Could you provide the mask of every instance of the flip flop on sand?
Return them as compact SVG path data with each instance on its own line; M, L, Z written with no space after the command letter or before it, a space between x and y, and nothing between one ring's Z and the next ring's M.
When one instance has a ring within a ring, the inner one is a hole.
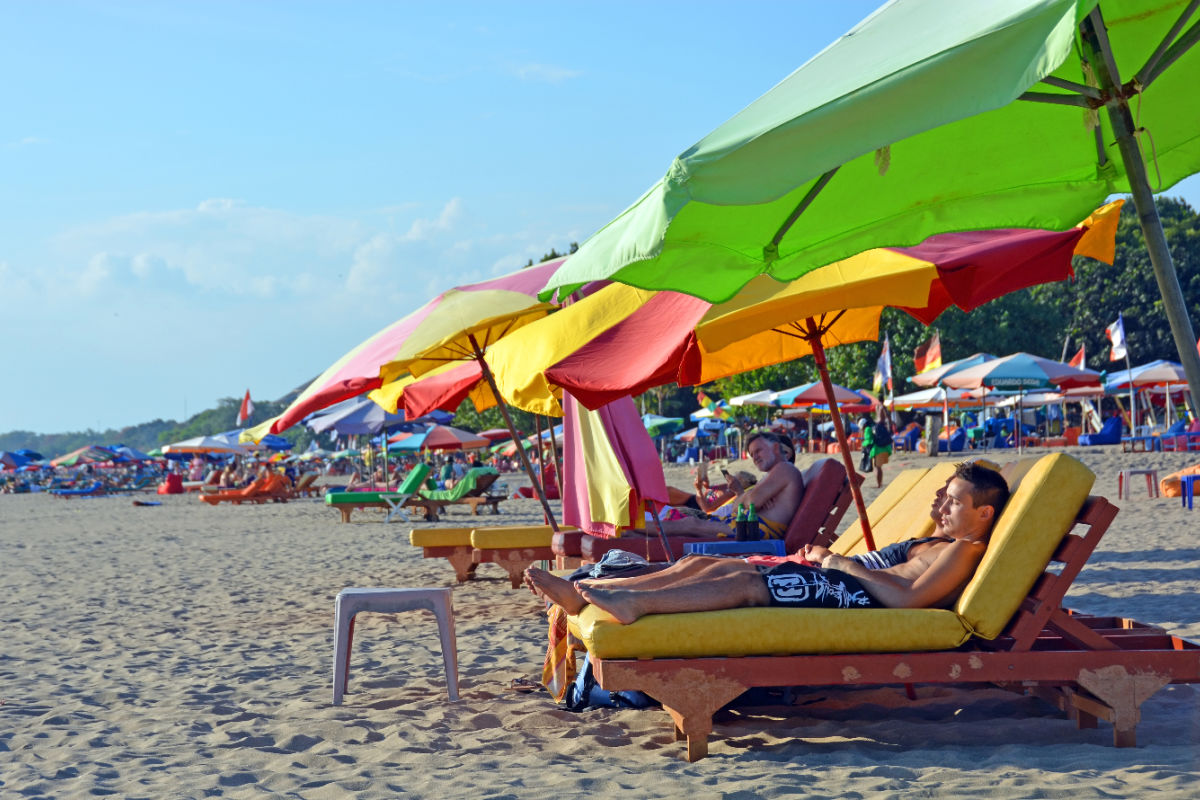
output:
M540 682L530 679L518 677L513 679L506 688L511 691L522 693L529 693L540 690L543 688Z

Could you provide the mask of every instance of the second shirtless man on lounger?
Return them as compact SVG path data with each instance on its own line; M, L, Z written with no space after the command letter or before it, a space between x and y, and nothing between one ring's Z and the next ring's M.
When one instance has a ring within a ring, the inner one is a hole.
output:
M726 503L724 508L731 509L739 504L754 505L758 521L759 532L751 538L770 539L783 539L804 494L803 476L793 463L795 453L789 439L772 433L760 432L747 437L746 454L765 476L752 486L742 486L733 475L728 477L735 496ZM666 534L691 534L716 537L722 535L732 538L736 533L732 514L724 515L707 515L662 521Z
M739 559L699 556L689 556L661 571L641 576L580 581L577 585L534 567L526 571L526 583L540 596L574 615L591 603L628 625L644 615L762 606L839 608L942 607L952 604L973 575L984 553L993 523L1007 501L1009 488L999 473L978 464L963 463L939 495L937 536L904 542L876 552L879 560L866 566L862 560L840 556L822 548L808 548L805 555L820 562L820 567L792 562L761 569Z

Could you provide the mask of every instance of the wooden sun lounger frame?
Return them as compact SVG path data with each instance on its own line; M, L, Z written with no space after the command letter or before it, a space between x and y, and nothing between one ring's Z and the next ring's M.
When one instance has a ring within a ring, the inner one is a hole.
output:
M672 717L677 739L686 739L688 761L706 757L714 713L750 687L786 686L987 683L1042 697L1063 709L1079 728L1095 728L1099 717L1113 724L1115 746L1134 747L1141 704L1166 684L1200 682L1200 645L1130 619L1079 616L1061 608L1062 599L1116 515L1118 509L1102 497L1092 496L1084 503L1075 523L1089 528L1085 534L1067 533L1052 559L1064 565L1058 574L1045 570L999 639L990 642L976 639L953 651L693 658L610 659L590 658L598 685L610 691L639 690L658 700Z

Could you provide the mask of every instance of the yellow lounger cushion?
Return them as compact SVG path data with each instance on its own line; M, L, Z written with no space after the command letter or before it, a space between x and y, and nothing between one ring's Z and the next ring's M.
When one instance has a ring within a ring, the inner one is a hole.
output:
M912 538L919 538L931 535L934 525L930 512L937 491L943 487L954 472L956 464L948 461L934 466L906 493L872 530L874 540L877 548ZM857 555L867 552L866 542L860 540L848 551L847 555ZM850 530L859 533L857 527L853 526Z
M1063 537L1070 529L1094 482L1095 476L1086 466L1071 456L1059 453L1042 457L1025 474L993 530L987 551L973 578L960 597L955 609L977 635L990 640L999 635L1045 568Z
M472 528L441 528L439 529L413 529L410 533L410 542L413 546L426 547L461 546L470 546Z
M928 468L911 468L898 473L871 503L867 510L867 517L871 522L873 529L918 482L928 472ZM830 549L838 554L846 555L863 540L861 524L855 522L835 540Z
M477 528L472 531L470 541L476 549L496 549L542 547L551 547L554 530L548 525L540 526L524 526Z
M695 613L648 615L629 625L621 625L604 612L589 605L578 615L569 619L572 632L584 642L589 652L601 658L712 657L812 653L882 652L950 649L963 643L970 634L957 615L945 609L818 609L744 608Z

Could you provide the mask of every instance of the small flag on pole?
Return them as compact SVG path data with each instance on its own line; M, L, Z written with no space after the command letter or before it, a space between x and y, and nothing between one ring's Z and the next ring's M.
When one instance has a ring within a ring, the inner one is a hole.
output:
M931 338L917 347L914 353L915 371L919 373L942 366L942 357L939 332L935 331Z
M878 359L874 376L873 389L876 394L880 394L885 386L890 392L892 389L892 367L890 351L890 341L886 333L882 350Z
M1110 361L1116 361L1125 358L1127 353L1125 333L1123 323L1123 317L1120 313L1117 320L1106 328L1106 334L1111 344L1110 357Z
M1079 369L1086 369L1086 361L1085 346L1081 345L1080 349L1068 363L1069 366Z
M239 427L244 425L248 422L254 411L254 406L250 396L250 392L247 388L247 390L241 404L236 423Z

